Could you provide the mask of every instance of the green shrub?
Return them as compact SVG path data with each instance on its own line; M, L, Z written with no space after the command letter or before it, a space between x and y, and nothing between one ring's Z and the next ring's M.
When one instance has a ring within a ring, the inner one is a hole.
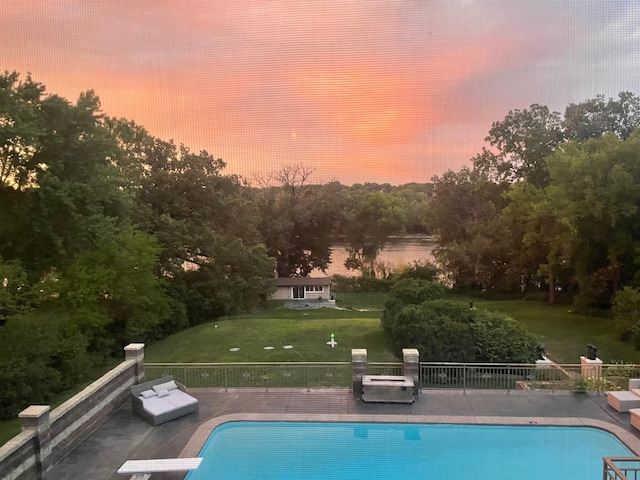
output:
M396 281L393 285L390 291L391 296L401 301L406 305L414 305L423 303L424 301L442 299L445 295L447 291L446 287L440 283L412 278L406 278Z
M611 313L620 333L620 338L624 341L628 342L633 345L636 349L640 349L640 292L637 288L625 287L616 293Z
M332 275L332 286L334 291L338 293L356 293L379 292L388 292L393 282L389 279L381 279L374 277L367 276L351 277L339 275Z
M536 340L520 323L502 313L471 309L465 305L440 299L446 290L444 286L430 282L412 279L406 279L396 283L391 291L391 295L385 306L381 321L383 329L391 337L396 354L403 348L417 348L425 361L526 363L533 363L536 358L535 350Z

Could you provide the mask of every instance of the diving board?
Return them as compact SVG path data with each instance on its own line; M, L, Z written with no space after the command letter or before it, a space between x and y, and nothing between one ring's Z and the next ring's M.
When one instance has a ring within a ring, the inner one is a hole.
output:
M129 460L118 469L117 474L127 474L132 475L131 480L145 480L149 478L152 473L189 471L197 469L202 461L202 458L170 458L166 459Z

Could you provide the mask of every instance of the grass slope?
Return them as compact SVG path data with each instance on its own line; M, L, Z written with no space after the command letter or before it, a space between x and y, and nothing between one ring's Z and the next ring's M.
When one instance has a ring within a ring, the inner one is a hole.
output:
M227 362L314 362L351 361L351 348L366 348L369 352L369 360L379 362L398 361L390 351L390 347L380 326L381 310L372 309L358 310L363 302L369 304L374 303L362 298L358 299L352 298L349 303L354 309L309 309L293 310L284 308L281 303L263 312L221 319L180 332L148 347L145 352L145 361L158 363L171 362L193 363L204 362L222 363ZM338 345L333 348L327 345L332 332ZM282 348L292 344L292 349ZM240 348L232 353L231 348ZM264 347L274 347L266 351Z

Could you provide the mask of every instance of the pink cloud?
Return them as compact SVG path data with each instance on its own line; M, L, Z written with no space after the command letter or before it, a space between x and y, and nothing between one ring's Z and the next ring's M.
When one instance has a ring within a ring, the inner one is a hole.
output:
M281 163L312 162L329 180L333 171L355 178L428 179L447 165L458 167L478 152L490 124L509 110L545 100L533 95L538 72L562 49L581 43L592 26L568 7L556 7L552 12L520 3L439 1L408 2L328 1L319 2L243 0L232 1L176 0L122 0L114 2L45 1L29 7L17 0L4 0L0 9L0 69L29 71L51 91L74 101L81 91L92 88L101 97L106 114L135 120L153 134L222 156L229 163L229 171L246 173ZM550 69L547 85L560 73ZM557 18L574 26L569 31ZM520 81L529 74L530 82Z

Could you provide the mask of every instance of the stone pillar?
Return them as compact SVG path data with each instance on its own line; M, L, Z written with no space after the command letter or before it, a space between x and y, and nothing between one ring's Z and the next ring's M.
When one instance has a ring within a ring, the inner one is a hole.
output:
M51 465L50 427L50 420L49 418L50 406L46 405L31 405L18 414L20 421L21 429L35 432L36 450L36 463L39 479L44 478L47 471Z
M352 392L355 399L362 399L363 390L362 383L363 385L362 378L367 373L367 349L351 349L352 359Z
M419 359L419 353L417 349L402 349L403 358L403 362L402 367L403 376L407 376L412 378L414 382L414 394L418 394L420 389L420 381L419 376L420 372Z
M136 368L135 373L136 377L135 382L137 384L144 382L144 348L145 344L141 343L132 343L124 347L125 355L125 360L135 360L136 364Z
M603 362L598 358L593 360L589 359L584 356L580 356L581 364L581 373L582 377L589 377L600 378L602 375L602 366Z

